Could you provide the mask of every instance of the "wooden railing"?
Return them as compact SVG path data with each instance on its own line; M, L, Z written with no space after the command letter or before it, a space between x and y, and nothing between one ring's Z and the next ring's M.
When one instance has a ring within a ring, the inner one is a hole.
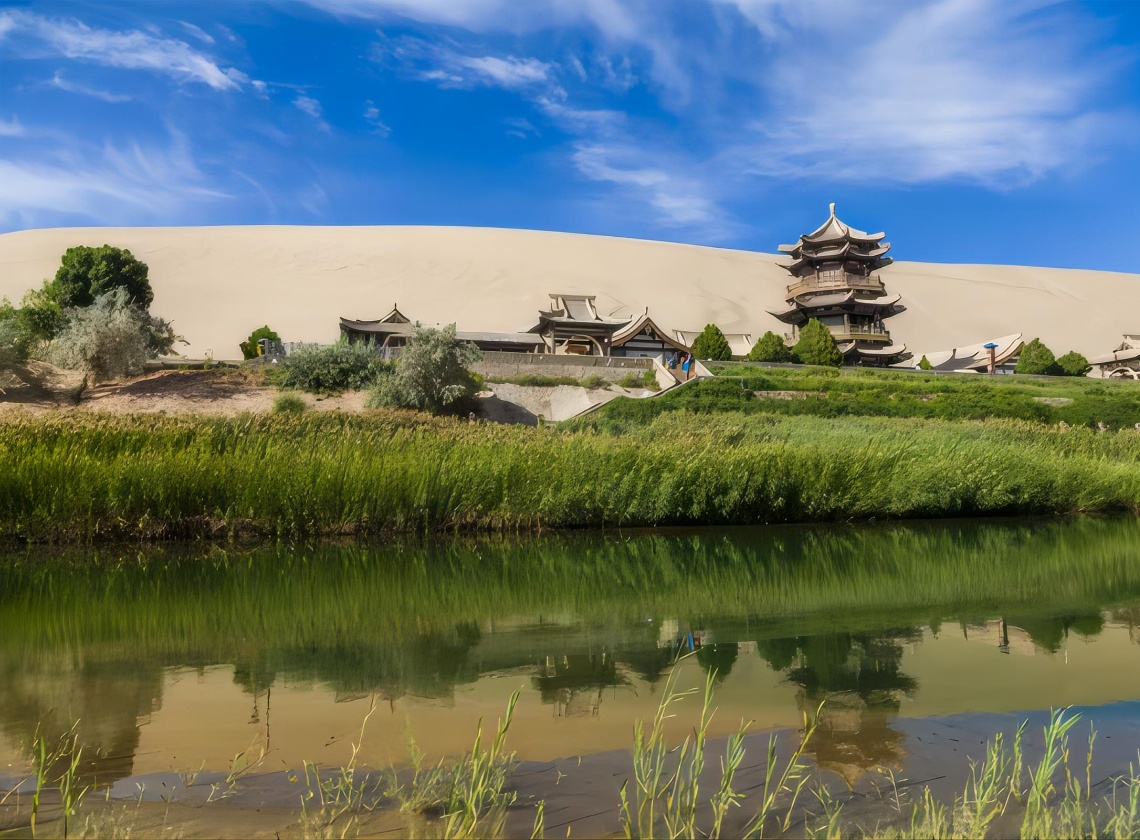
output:
M882 280L878 276L872 275L867 277L839 272L807 277L788 287L788 297L794 297L808 292L837 290L842 289L851 289L880 292L885 291Z

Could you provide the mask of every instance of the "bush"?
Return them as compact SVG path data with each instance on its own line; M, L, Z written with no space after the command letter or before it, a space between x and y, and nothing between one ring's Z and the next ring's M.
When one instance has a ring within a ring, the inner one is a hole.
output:
M475 394L478 387L468 367L483 358L481 352L473 343L457 341L455 324L440 329L416 327L413 334L397 359L394 373L381 379L368 396L366 407L414 408L436 414L461 407L464 402Z
M1037 337L1022 347L1015 369L1015 374L1044 375L1055 375L1057 371L1056 366L1056 358L1052 351Z
M714 324L708 324L694 342L691 349L692 354L694 358L705 360L725 361L731 359L732 355L731 349L722 331Z
M302 344L283 360L278 382L281 387L298 389L317 394L334 395L347 390L361 390L374 386L388 370L388 366L379 355L371 343L351 343L343 339L332 345Z
M785 344L783 339L772 331L768 331L759 339L751 349L746 358L750 361L761 362L791 362L795 360L791 351Z
M928 371L933 369L933 365L929 361L926 355L923 355L920 360L918 365L919 369Z
M255 359L260 355L259 350L259 340L266 339L276 342L280 342L280 336L266 325L253 331L246 341L240 343L239 346L245 360Z
M17 318L17 312L5 298L0 303L0 371L26 360L28 351L28 343L27 338Z
M807 365L815 365L837 367L843 365L843 358L829 329L819 321L811 318L801 330L799 340L793 349L793 353L800 362Z
M286 393L278 396L273 403L272 413L277 414L296 414L304 412L308 406L304 400L296 394Z
M660 386L657 382L654 370L650 369L639 373L632 371L626 374L617 384L624 388L637 389L637 388L655 391L660 390Z
M183 339L175 335L169 322L154 317L132 303L126 289L119 288L99 295L91 306L65 310L65 326L48 346L45 355L47 360L61 367L84 371L96 381L140 374L145 360L171 351L175 342Z
M1081 354L1075 351L1071 351L1057 359L1055 364L1059 375L1066 376L1082 377L1087 375L1092 369L1086 358Z

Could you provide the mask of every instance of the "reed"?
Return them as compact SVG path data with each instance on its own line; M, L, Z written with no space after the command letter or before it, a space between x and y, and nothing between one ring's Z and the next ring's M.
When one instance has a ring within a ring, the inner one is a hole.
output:
M705 417L681 411L619 436L590 425L555 433L379 412L358 417L330 414L153 418L64 415L47 419L24 417L0 425L0 539L38 541L223 537L244 534L294 538L337 534L838 521L857 519L1098 512L1140 509L1140 436L1132 431L1105 434L1009 421L969 424L939 421L727 415Z

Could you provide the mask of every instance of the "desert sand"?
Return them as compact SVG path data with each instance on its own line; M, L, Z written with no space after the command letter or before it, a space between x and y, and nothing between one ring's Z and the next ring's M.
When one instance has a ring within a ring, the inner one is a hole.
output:
M338 335L339 316L375 320L396 304L406 316L430 325L456 322L461 330L516 331L531 328L553 292L597 295L599 312L615 316L633 315L647 308L663 329L698 330L711 321L727 332L783 332L785 327L767 312L781 309L789 277L773 254L599 236L518 230L438 227L352 227L238 226L183 228L80 228L28 230L0 235L0 295L17 302L27 289L54 275L66 247L107 244L127 248L148 264L155 298L151 311L171 320L189 343L180 352L191 357L239 358L238 344L255 328L267 323L287 341L332 342ZM1074 349L1091 356L1116 348L1123 333L1140 333L1140 275L1081 270L985 265L950 265L899 261L880 272L890 293L901 293L907 311L888 321L894 340L918 354L967 345L1018 332L1041 338L1058 354Z

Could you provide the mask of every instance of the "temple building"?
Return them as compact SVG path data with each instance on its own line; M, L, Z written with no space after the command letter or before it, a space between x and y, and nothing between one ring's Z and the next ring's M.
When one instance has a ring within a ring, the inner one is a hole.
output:
M897 363L909 357L905 345L894 345L884 320L904 310L899 295L889 296L877 271L893 262L886 255L890 248L882 233L869 234L850 227L835 217L835 205L831 203L829 218L815 231L801 236L797 244L779 246L780 251L792 259L784 265L795 280L787 289L787 309L769 313L793 328L785 339L790 343L798 342L799 329L811 319L816 319L829 328L848 364L883 366Z
M1089 358L1088 362L1096 369L1101 378L1140 379L1140 335L1125 334L1119 346L1111 353Z
M550 308L538 312L538 323L527 331L506 333L457 331L457 340L474 342L483 351L493 351L602 356L652 357L688 351L688 345L673 338L649 317L648 311L637 317L604 317L597 312L595 295L550 294ZM349 341L370 341L385 352L402 347L414 332L416 326L394 305L392 310L380 319L368 320L340 319L340 329Z

